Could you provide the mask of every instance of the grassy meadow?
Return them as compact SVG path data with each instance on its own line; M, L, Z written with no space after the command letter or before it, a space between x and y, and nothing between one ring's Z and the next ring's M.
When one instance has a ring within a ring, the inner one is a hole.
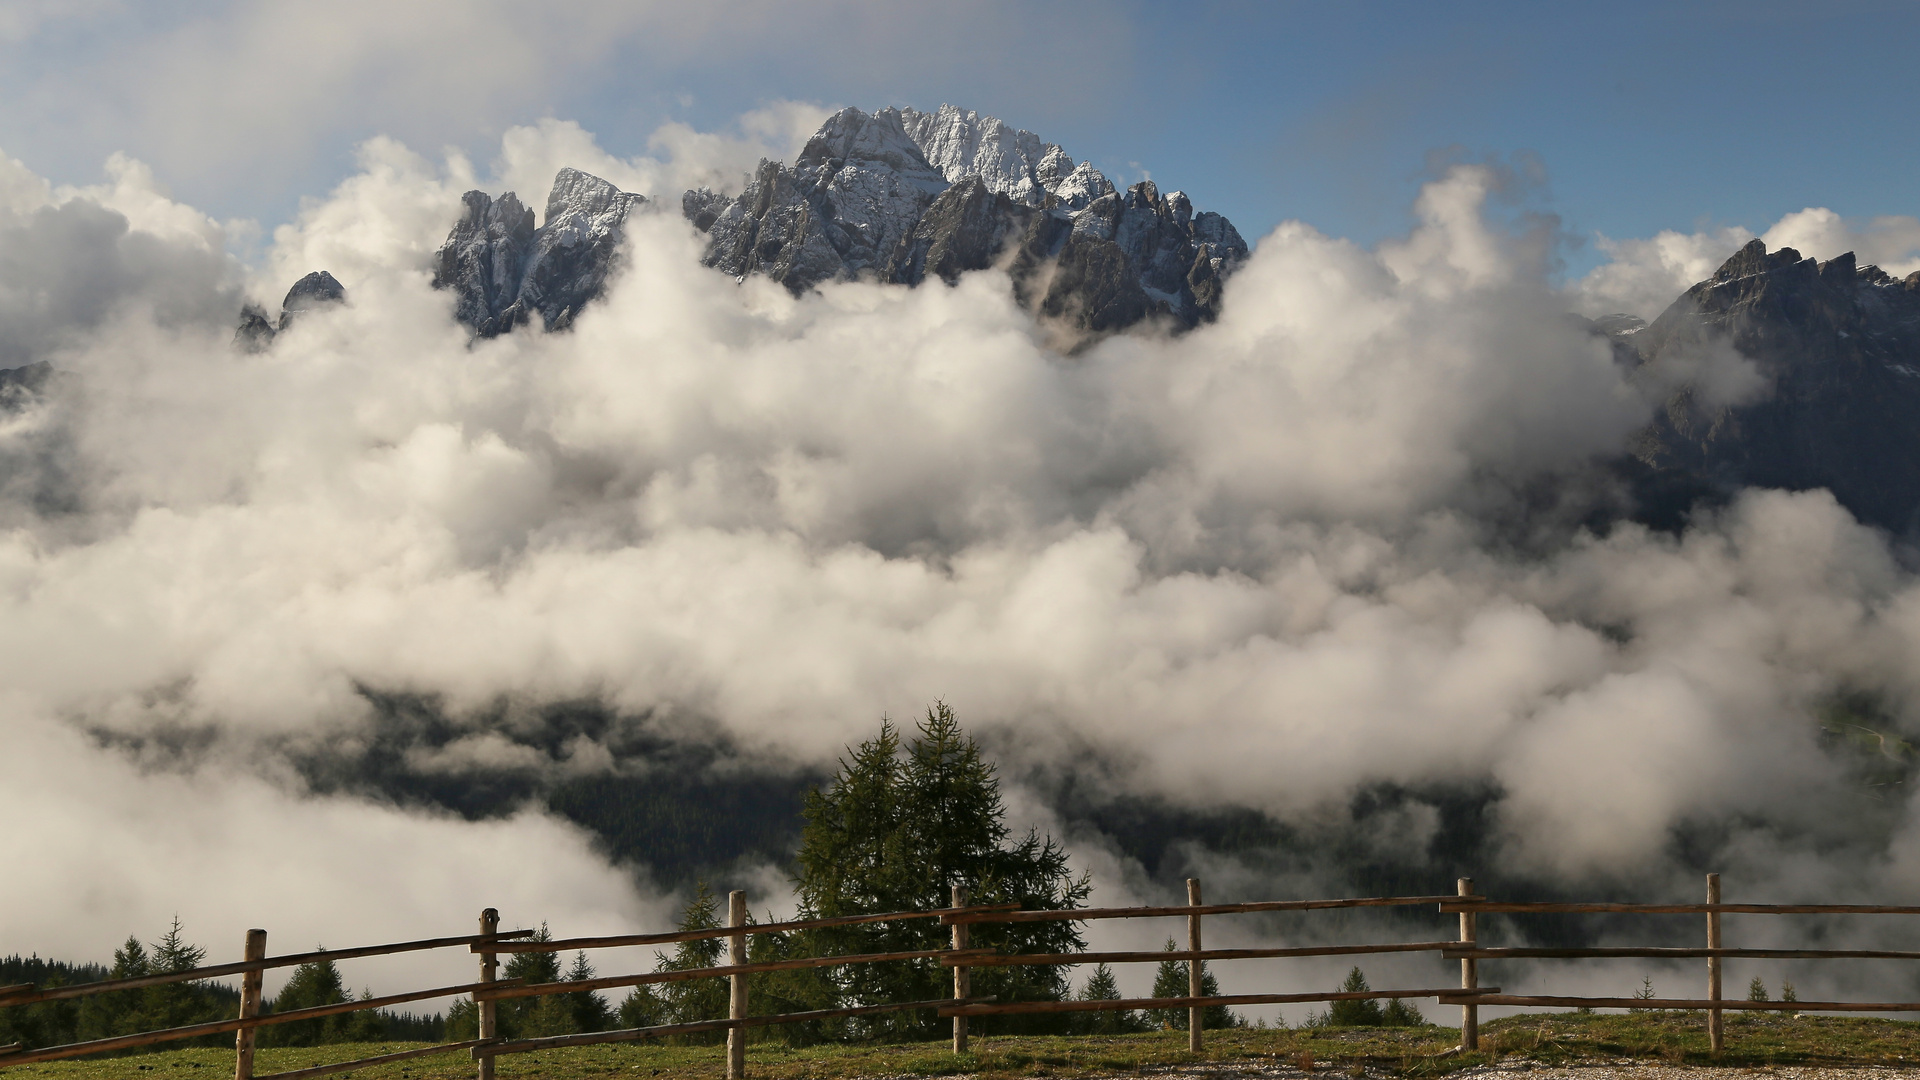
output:
M1748 1068L1781 1065L1920 1066L1920 1023L1866 1018L1727 1015L1727 1050L1716 1059L1709 1051L1703 1014L1653 1012L1633 1014L1539 1014L1504 1018L1482 1024L1482 1051L1463 1055L1456 1050L1458 1030L1443 1027L1210 1030L1204 1054L1190 1055L1182 1031L1113 1036L975 1038L973 1053L957 1058L940 1043L790 1048L771 1041L749 1046L747 1071L758 1080L838 1080L969 1075L991 1078L1107 1076L1198 1064L1303 1068L1339 1074L1437 1075L1518 1056L1545 1064L1636 1060ZM608 1044L500 1058L497 1075L507 1078L665 1077L718 1080L724 1077L724 1049L718 1046ZM4 1075L65 1080L152 1080L230 1075L234 1063L230 1050L193 1048L88 1061L52 1062L6 1069ZM256 1076L391 1052L423 1044L381 1043L266 1049L258 1052ZM474 1065L463 1051L337 1074L371 1080L451 1080L473 1076Z

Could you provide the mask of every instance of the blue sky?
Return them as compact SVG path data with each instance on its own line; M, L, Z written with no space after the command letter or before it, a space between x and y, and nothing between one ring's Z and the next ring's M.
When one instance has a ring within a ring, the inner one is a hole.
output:
M579 121L616 154L636 154L663 121L722 129L743 111L780 99L866 106L954 102L1032 129L1123 179L1146 173L1233 217L1251 237L1290 217L1366 243L1404 229L1412 191L1437 157L1492 158L1541 168L1517 205L1558 214L1571 235L1628 237L1728 223L1761 229L1785 213L1818 204L1852 217L1915 213L1920 144L1911 115L1920 90L1920 4L1887 2L1630 4L1434 3L954 3L919 5L840 0L804 5L738 0L696 6L579 0L532 8L481 0L466 4L121 3L116 0L0 0L0 149L59 182L91 182L114 150L148 161L178 197L221 217L256 217L269 227L352 171L355 143L385 133L429 154L452 145L488 161L503 130L548 116ZM1566 254L1573 270L1595 257L1575 244Z

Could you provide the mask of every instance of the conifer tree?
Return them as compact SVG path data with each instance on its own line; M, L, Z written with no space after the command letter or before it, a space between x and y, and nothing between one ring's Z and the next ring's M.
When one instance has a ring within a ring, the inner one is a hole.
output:
M115 951L113 965L108 978L115 979L139 977L150 973L150 967L145 948L136 936L130 935L125 944Z
M341 976L331 960L324 958L300 965L270 1004L271 1012L282 1013L345 1002L347 996ZM268 1026L259 1029L257 1039L262 1046L311 1046L343 1040L346 1023L345 1014Z
M80 999L77 1011L77 1039L90 1040L140 1031L139 1017L142 994L140 990L126 990ZM115 950L114 962L106 978L117 979L140 977L151 973L151 966L145 947L136 936L130 935L123 946Z
M447 1041L465 1041L478 1037L478 1019L477 1004L469 997L462 997L455 1000L449 1007L446 1015L444 1035Z
M832 1009L840 998L830 970L804 968L770 972L753 977L749 1005L750 1015L786 1013ZM747 939L749 963L762 963L819 955L814 938L804 932L754 934ZM847 1026L844 1019L780 1024L753 1032L750 1037L776 1039L795 1047L812 1045L844 1036Z
M1114 1009L1074 1014L1079 1019L1075 1026L1075 1033L1100 1035L1121 1034L1145 1030L1145 1025L1134 1011ZM1122 997L1113 971L1104 963L1100 963L1090 974L1076 998L1083 1001L1117 1001Z
M1189 997L1190 988L1188 963L1184 961L1164 960L1158 965L1151 995L1156 998ZM1203 1030L1240 1026L1240 1021L1227 1005L1204 1006L1202 1017ZM1154 1018L1165 1028L1187 1031L1190 1021L1188 1008L1154 1010ZM1201 983L1203 995L1219 995L1220 989L1216 976L1202 963ZM1179 951L1174 940L1168 937L1163 951Z
M591 990L568 994L555 998L563 1005L567 1014L567 1033L597 1032L608 1029L611 1025L613 1017L606 1003ZM565 977L567 982L583 982L594 978L595 973L583 950L577 954Z
M545 1003L554 1000L549 997L504 998L496 1003L496 1023L501 1037L511 1039L566 1033L549 1029L555 1026L556 1008ZM522 980L527 985L560 982L560 963L556 952L514 952L502 967L501 978ZM553 940L547 924L543 921L530 940L543 943Z
M354 1043L369 1043L383 1041L387 1036L387 1018L381 1009L364 1009L353 1013L343 1014L337 1018L340 1022L337 1029L339 1041ZM366 1001L373 999L370 989L364 987L357 1000Z
M184 1025L212 1018L209 1014L209 1002L198 992L202 986L194 981L160 984L142 990L139 1021L142 1028L150 1030ZM149 972L157 974L176 974L199 967L206 954L206 949L188 943L184 937L182 924L176 915L160 941L153 944Z
M884 720L879 734L851 751L827 786L808 793L795 879L804 918L934 909L949 906L952 886L966 884L975 904L1016 903L1027 909L1077 908L1090 892L1089 878L1072 876L1064 849L1032 832L1010 842L996 772L944 703L937 703L904 746L898 728ZM842 968L833 977L843 999L855 1005L933 999L951 994L950 972L932 961ZM807 947L835 953L907 951L945 947L948 930L928 919L847 927L815 932ZM1003 1002L1065 999L1069 989L1064 968L1033 966L977 969L973 975L974 992ZM1015 951L1060 953L1084 950L1084 940L1071 922L973 925L973 945ZM935 1037L945 1023L914 1011L866 1019L848 1030L863 1037ZM1067 1022L1056 1016L976 1018L977 1031L1064 1030Z
M650 985L641 985L633 988L618 1008L616 1018L620 1029L631 1029L653 1027L664 1023L664 1005Z
M653 993L660 1003L661 1023L683 1023L726 1018L729 1006L729 989L725 979L714 977L658 984ZM721 938L704 938L679 943L672 955L656 954L655 971L684 971L715 967L720 964L726 942ZM680 930L699 930L719 928L718 902L705 882L698 882L695 895L684 911L679 926ZM695 1044L711 1044L725 1041L724 1031L675 1037Z
M1412 1027L1425 1026L1427 1022L1418 1007L1401 998L1393 998L1388 1000L1382 1011L1382 1025L1389 1027Z
M1379 1002L1372 999L1350 999L1332 1002L1328 1011L1328 1022L1335 1026L1381 1026L1385 1019ZM1370 987L1361 969L1355 965L1340 988L1340 992L1367 992Z

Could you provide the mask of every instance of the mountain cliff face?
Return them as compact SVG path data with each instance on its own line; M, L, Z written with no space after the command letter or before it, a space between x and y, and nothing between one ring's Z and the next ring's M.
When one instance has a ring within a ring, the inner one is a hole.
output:
M435 257L433 286L457 292L456 316L481 336L492 336L527 322L536 310L548 329L564 329L585 304L598 297L612 268L627 214L647 201L642 195L623 192L604 180L568 167L558 173L546 207L545 223L536 229L534 214L509 191L496 200L477 190L464 194L462 216Z
M277 333L285 330L302 314L346 302L345 288L327 270L308 273L292 286L284 298L277 322L269 321L263 308L250 304L242 309L233 344L246 351L259 352L269 347Z
M1005 263L1022 304L1083 331L1109 333L1154 317L1185 328L1218 315L1222 280L1247 256L1248 246L1228 220L1215 213L1195 213L1184 193L1161 194L1149 181L1120 194L1099 171L1028 131L1011 129L996 119L944 105L936 114L889 108L872 115L846 108L816 131L792 166L763 160L738 197L698 189L682 195L682 214L710 238L703 262L737 278L762 273L798 293L827 281L865 279L915 286L931 275L951 284L963 273ZM647 200L575 169L562 169L549 198L544 226L510 191L496 199L478 190L465 194L463 215L435 257L434 285L457 293L456 316L480 337L494 336L524 323L537 310L548 329L561 329L605 287L628 213Z
M1749 404L1714 404L1707 400L1698 381L1683 380L1632 451L1672 500L1681 493L1726 495L1746 486L1798 489L1828 488L1859 519L1905 536L1920 535L1920 272L1898 281L1873 266L1858 267L1852 252L1822 264L1787 247L1771 253L1756 239L1727 261L1712 277L1693 286L1648 327L1624 336L1641 359L1642 377L1658 378L1689 369L1702 354L1729 347L1755 364L1766 384Z
M1035 133L1009 128L997 119L943 104L936 113L922 113L910 108L898 110L902 129L929 163L954 185L969 177L978 177L989 190L1023 205L1038 207L1050 197L1071 210L1081 210L1095 199L1114 192L1111 182L1088 162L1076 164L1057 144L1043 143Z
M1122 196L1090 163L1075 164L1061 148L987 117L945 106L935 114L888 108L872 115L848 108L826 121L791 166L763 161L740 196L729 198L703 189L683 195L683 214L710 237L705 263L737 277L760 272L798 292L825 281L865 277L913 286L931 274L951 283L964 271L988 268L1005 258L1021 301L1041 313L1093 333L1119 330L1153 316L1187 327L1217 315L1221 281L1248 253L1246 242L1221 214L1195 212L1184 193L1161 194L1152 182L1137 183Z

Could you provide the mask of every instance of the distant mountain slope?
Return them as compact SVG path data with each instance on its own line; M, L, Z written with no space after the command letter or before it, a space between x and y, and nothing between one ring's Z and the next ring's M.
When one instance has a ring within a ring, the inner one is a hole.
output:
M1851 252L1822 264L1787 247L1771 253L1756 239L1727 261L1712 277L1693 286L1648 327L1623 337L1641 358L1640 377L1679 386L1631 451L1669 491L1727 495L1748 486L1796 489L1828 488L1857 518L1906 537L1920 533L1920 273L1898 282L1874 266L1858 267ZM1715 404L1700 380L1687 376L1717 349L1730 348L1755 364L1765 384L1749 402Z

